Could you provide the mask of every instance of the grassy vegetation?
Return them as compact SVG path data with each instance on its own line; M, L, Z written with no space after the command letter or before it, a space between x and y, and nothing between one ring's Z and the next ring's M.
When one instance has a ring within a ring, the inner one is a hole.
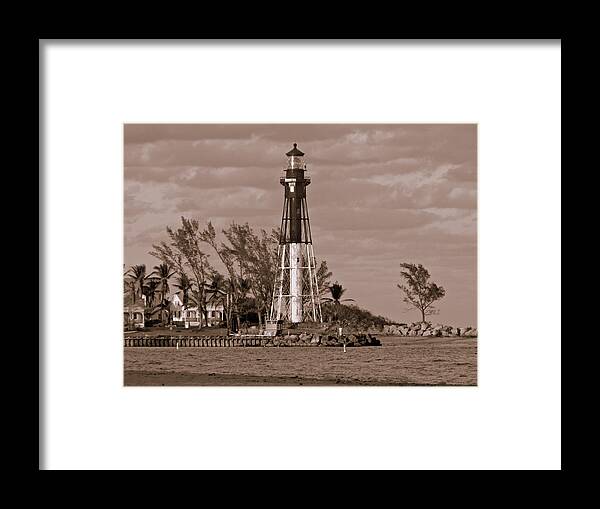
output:
M338 324L343 327L348 327L360 329L366 329L372 327L382 327L383 325L392 324L393 321L385 317L379 315L375 315L369 311L353 304L331 303L327 303L322 306L324 321L330 322L334 327Z

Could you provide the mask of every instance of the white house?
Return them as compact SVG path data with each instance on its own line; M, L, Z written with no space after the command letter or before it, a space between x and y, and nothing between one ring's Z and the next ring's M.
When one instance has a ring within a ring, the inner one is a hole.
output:
M200 325L203 320L202 313L197 306L183 306L182 292L177 292L171 296L170 300L171 304L171 315L173 323L185 325L185 327L195 327ZM208 326L214 326L224 320L224 306L221 304L208 303L207 308Z

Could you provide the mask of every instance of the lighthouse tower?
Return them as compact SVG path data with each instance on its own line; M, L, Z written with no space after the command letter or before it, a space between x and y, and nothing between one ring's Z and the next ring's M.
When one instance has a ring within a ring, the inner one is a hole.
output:
M282 320L296 323L308 320L322 323L322 317L316 272L316 264L312 241L306 197L306 189L310 182L310 178L305 172L304 153L300 151L294 142L292 150L286 153L288 160L287 168L279 181L284 187L284 199L278 251L278 269L275 282L270 314L270 321Z

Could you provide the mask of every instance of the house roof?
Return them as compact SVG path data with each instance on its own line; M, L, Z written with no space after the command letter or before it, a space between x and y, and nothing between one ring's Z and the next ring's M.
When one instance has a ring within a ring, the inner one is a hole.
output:
M183 305L179 306L174 302L176 296L182 304L183 302L183 291L178 291L171 295L170 299L172 308L170 309L179 310L184 308L187 310L198 310L198 306L192 304L193 302L192 296L190 292L189 298L188 305L183 307ZM206 306L208 311L224 310L223 304L219 304L217 305L213 302L207 302ZM226 292L221 292L225 295L226 295Z

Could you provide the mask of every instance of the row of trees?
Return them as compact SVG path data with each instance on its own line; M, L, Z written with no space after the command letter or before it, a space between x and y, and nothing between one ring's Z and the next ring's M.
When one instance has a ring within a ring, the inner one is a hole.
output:
M260 326L269 309L278 265L277 254L279 230L274 228L269 234L264 229L257 233L247 224L233 223L222 231L222 237L218 236L210 220L204 228L197 220L181 217L181 224L178 228L166 227L168 239L153 245L150 254L161 261L146 275L146 265L134 265L125 274L125 285L135 301L144 295L150 315L159 312L162 322L170 321L170 282L174 277L174 287L181 291L184 306L198 307L204 325L208 325L208 305L222 305L225 311L225 320L228 327L236 320L236 326L240 327L240 317L252 312L256 313ZM418 309L424 322L426 316L436 312L433 303L445 295L445 289L430 281L429 272L421 264L401 263L403 282L397 285L404 293L403 301L413 309ZM330 285L331 273L324 259L317 267L317 280L322 302L326 304L325 320L338 320L342 302L350 302L354 299L342 299L346 291L338 281ZM220 273L211 262L211 255L215 255L225 269L225 274Z
M137 297L148 294L157 295L150 305L165 310L169 309L168 297L169 287L168 282L171 277L176 276L176 286L182 293L184 306L197 306L204 324L208 325L207 309L210 304L223 305L225 312L225 321L229 327L234 319L239 329L240 317L250 312L255 312L261 325L269 309L277 268L277 251L279 239L279 229L274 229L268 234L264 229L257 233L247 224L232 223L229 227L222 230L222 237L218 235L210 220L205 227L196 220L181 217L181 224L178 228L166 227L168 239L152 245L150 254L161 261L147 277L144 265L135 265L128 271L126 284ZM317 267L317 281L322 293L328 290L331 274L324 259ZM220 261L225 270L225 274L220 273L211 262L211 254Z

